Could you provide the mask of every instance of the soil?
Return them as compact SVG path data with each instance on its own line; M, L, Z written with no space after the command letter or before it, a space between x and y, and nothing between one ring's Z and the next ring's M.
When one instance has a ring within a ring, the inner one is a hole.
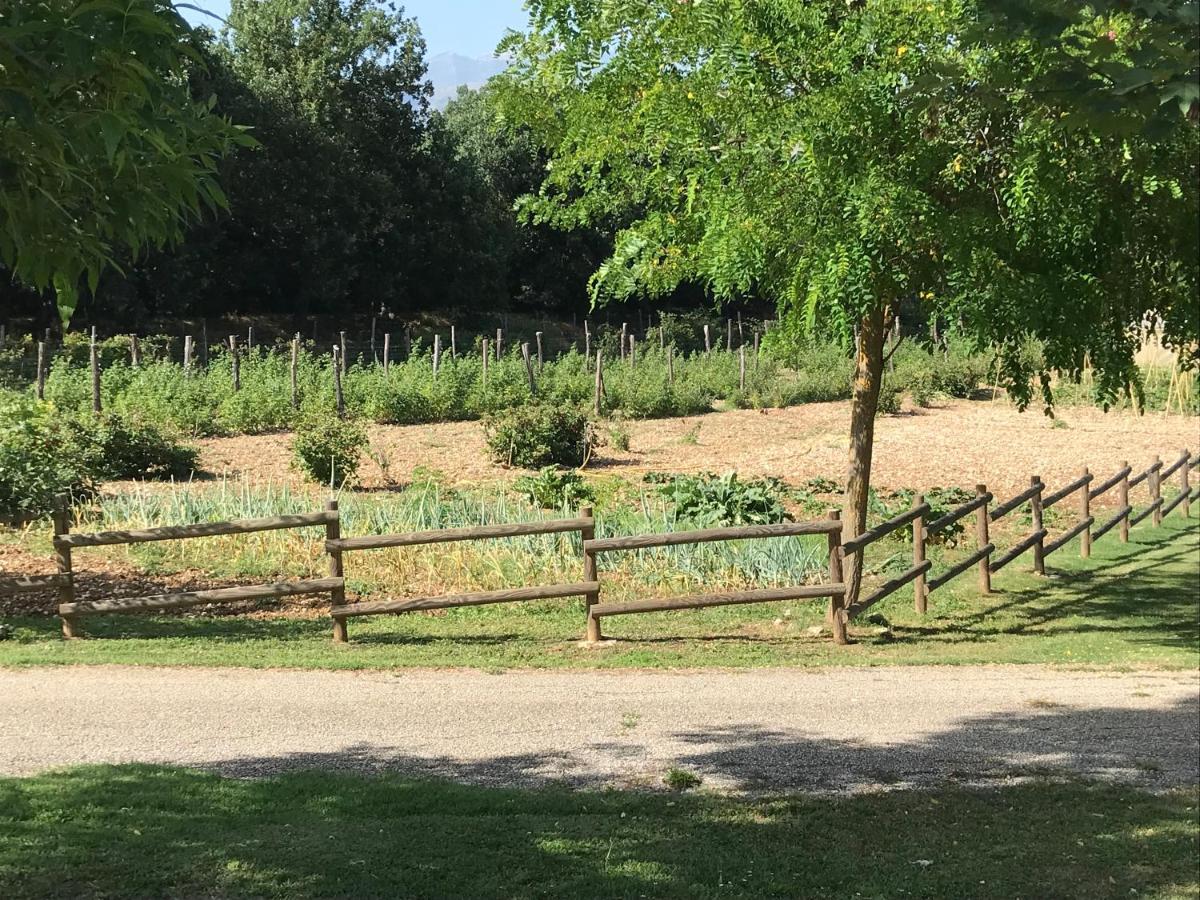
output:
M1037 411L1020 412L1005 401L963 401L880 417L877 423L872 481L881 489L988 486L998 497L1014 494L1028 485L1031 476L1039 474L1051 490L1076 478L1085 464L1101 479L1129 461L1138 473L1157 455L1173 461L1185 446L1195 450L1200 444L1200 421L1195 417L1103 411L1086 407L1062 409L1054 420ZM796 484L817 476L843 481L848 447L849 403L837 402L767 410L735 410L682 418L629 422L630 452L619 452L604 446L590 462L588 472L638 478L647 471L691 472L735 470L745 476L775 476ZM371 456L387 460L387 478L403 484L419 466L435 470L457 485L510 479L521 473L492 463L485 454L483 428L477 421L418 426L375 426L370 429ZM258 480L300 479L291 466L288 434L211 439L202 442L202 464L212 475L251 475ZM386 484L380 464L367 457L360 472L361 484L370 489Z

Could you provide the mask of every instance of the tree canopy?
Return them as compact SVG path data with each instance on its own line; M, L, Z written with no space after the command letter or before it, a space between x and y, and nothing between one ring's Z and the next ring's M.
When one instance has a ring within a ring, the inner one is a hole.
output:
M220 157L247 140L230 122L213 111L214 100L189 93L186 72L198 59L189 28L165 0L43 0L7 4L0 14L0 261L20 279L37 289L54 288L63 320L70 318L85 280L94 291L103 272L114 266L118 255L178 241L204 209L221 209L227 201L215 177Z

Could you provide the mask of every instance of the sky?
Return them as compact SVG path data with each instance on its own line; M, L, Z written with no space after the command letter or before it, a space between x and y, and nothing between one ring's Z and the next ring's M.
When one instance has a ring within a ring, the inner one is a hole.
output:
M399 0L407 15L417 19L427 44L428 56L449 52L471 57L489 57L506 29L523 27L527 20L522 7L522 0ZM190 3L224 17L228 15L230 0L185 0ZM213 19L188 10L183 10L185 16L192 22L220 26Z

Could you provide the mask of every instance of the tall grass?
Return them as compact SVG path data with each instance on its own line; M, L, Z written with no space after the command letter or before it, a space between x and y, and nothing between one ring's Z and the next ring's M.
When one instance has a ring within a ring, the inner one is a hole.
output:
M351 590L364 596L424 595L582 580L582 555L578 534L556 534L347 553L346 572ZM826 569L824 539L781 538L656 548L603 555L600 560L606 598L617 599L712 589L791 585L819 580ZM81 530L113 530L297 513L320 509L321 494L281 483L243 481L180 484L168 489L144 487L98 498L94 504L79 511L76 527ZM85 572L92 553L109 558L116 552L151 573L196 570L212 576L248 578L318 576L326 571L322 529L316 528L146 544L79 553L79 568ZM540 520L570 515L572 511L546 512L501 490L458 491L428 480L396 493L342 495L340 502L342 535L352 536ZM597 533L603 536L680 530L669 505L653 493L642 493L633 504L616 505L598 514Z

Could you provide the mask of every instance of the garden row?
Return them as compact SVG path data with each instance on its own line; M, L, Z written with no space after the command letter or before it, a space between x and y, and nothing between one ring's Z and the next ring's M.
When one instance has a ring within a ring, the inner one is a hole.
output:
M0 579L0 596L55 589L65 638L80 636L80 618L95 615L156 612L214 603L328 593L335 642L347 642L349 618L507 603L583 597L588 641L601 640L601 620L609 616L777 601L828 598L828 620L835 643L846 643L848 620L909 583L914 583L916 610L926 613L929 593L977 566L981 592L991 592L991 574L1032 552L1034 572L1044 573L1045 558L1078 538L1081 556L1090 556L1091 543L1114 529L1127 542L1130 527L1150 517L1156 526L1177 507L1187 518L1191 501L1200 495L1190 484L1190 470L1200 462L1186 451L1167 466L1158 459L1136 476L1127 464L1099 484L1086 468L1078 479L1048 494L1044 483L1035 476L1029 489L999 504L982 484L975 498L931 519L933 508L918 495L910 509L843 543L839 511L833 510L824 518L772 524L751 524L681 531L598 537L591 507L584 507L572 518L343 537L337 501L330 500L324 511L230 521L72 534L65 499L55 516L54 542L58 573ZM138 597L78 601L72 551L79 548L152 543L323 526L328 577ZM523 585L498 590L346 602L346 556L363 551L558 534L575 534L582 558L577 580ZM822 581L616 602L603 602L600 556L613 553L641 553L677 545L823 535L827 576ZM845 561L909 525L913 536L913 567L856 598L847 590ZM933 577L925 549L932 538L974 513L978 546L974 552ZM990 538L989 525L1028 505L1031 531L1002 553ZM1051 536L1044 520L1044 511L1074 496L1078 514L1062 534ZM1114 489L1118 495L1118 511L1100 524L1091 513L1091 501ZM1148 502L1135 514L1130 491L1145 483ZM1161 488L1174 475L1179 488L1169 500Z

